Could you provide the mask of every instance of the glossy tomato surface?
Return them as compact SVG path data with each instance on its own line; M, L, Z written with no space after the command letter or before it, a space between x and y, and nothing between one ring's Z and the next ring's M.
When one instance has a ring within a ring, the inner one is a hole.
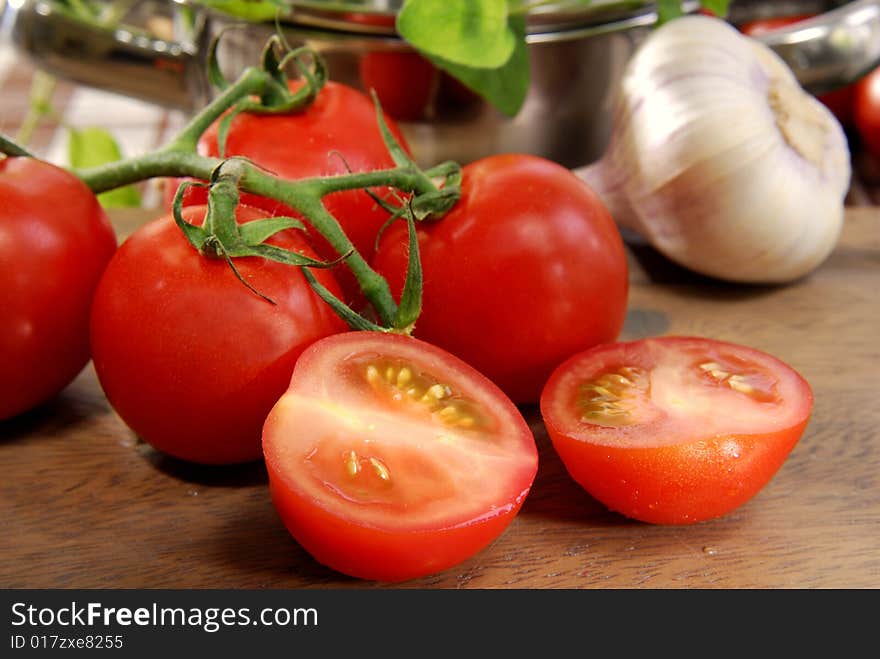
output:
M305 351L297 364L289 388L271 412L264 427L263 444L273 502L290 533L319 562L345 574L361 578L395 582L438 572L457 564L484 548L510 524L528 493L537 471L537 452L532 433L518 410L495 385L464 363L440 349L410 337L370 332L352 332L323 339Z
M3 376L0 380L0 420L11 418L44 402L65 388L89 361L89 311L95 286L116 248L116 237L107 217L92 192L75 176L51 164L30 158L0 157L0 306L4 318L0 326L0 361L3 365Z
M242 113L233 120L227 138L225 156L244 155L279 178L293 179L378 170L395 166L381 137L376 110L372 101L366 94L340 83L328 81L312 104L304 111L278 115ZM377 233L389 216L363 189L333 193L324 199L328 210L337 220L358 251L368 260L372 254ZM295 215L293 210L274 200L244 193L242 203L264 209L274 215ZM203 134L198 147L201 154L215 157L219 155L217 122ZM340 266L336 273L350 300L359 299L357 283L346 268ZM311 236L316 251L328 261L338 256L327 241L313 229ZM200 188L191 188L184 199L187 205L205 203L207 192ZM393 120L386 116L389 128L404 147L405 141ZM300 83L292 80L291 88L297 88Z
M525 155L498 155L481 159L464 167L461 200L439 221L421 223L418 234L424 277L423 310L413 334L456 354L493 380L517 403L535 403L551 371L571 354L617 338L624 322L628 293L627 264L623 243L617 227L599 198L567 169L546 159ZM387 278L396 295L403 289L408 255L406 226L399 222L384 233L372 265Z
M876 160L880 161L880 67L879 67L858 81L855 86L854 99L854 122L865 147Z
M165 216L142 227L123 243L107 268L97 290L92 311L91 338L95 369L108 400L126 424L155 448L174 457L205 464L236 463L261 459L261 428L267 414L287 386L297 357L313 341L347 328L311 289L299 269L252 256L234 260L240 275L252 286L275 303L264 300L240 282L224 259L201 256L187 241L171 217ZM290 229L269 242L310 255L314 254L299 232ZM205 207L190 207L183 211L188 222L202 224ZM329 290L339 293L338 285L328 271L313 271ZM263 212L239 206L239 222L263 217Z
M424 118L433 98L436 86L439 82L439 72L432 63L417 53L407 52L376 51L365 54L359 61L359 74L363 89L375 91L384 111L397 120L415 120Z
M664 337L600 346L570 358L554 372L541 397L541 411L552 442L571 476L588 492L611 509L632 518L656 524L688 524L721 516L748 501L774 476L804 432L812 409L813 397L808 383L792 368L768 354L744 346L696 337Z

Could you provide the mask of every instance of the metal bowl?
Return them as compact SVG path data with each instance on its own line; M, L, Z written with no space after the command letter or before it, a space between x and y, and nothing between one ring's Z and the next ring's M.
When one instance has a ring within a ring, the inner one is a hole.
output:
M419 160L426 164L452 159L464 163L498 151L540 154L568 166L580 165L602 155L611 126L611 105L616 83L630 56L656 20L653 2L597 2L587 9L563 11L554 4L545 5L529 19L527 37L531 83L521 110L513 117L507 117L414 52L394 31L394 20L400 1L358 3L361 12L345 15L320 9L321 3L308 3L285 24L287 38L294 45L306 45L323 54L332 78L362 89L375 88L384 109L396 119ZM223 35L219 57L231 76L245 63L255 61L260 46L272 31L272 26L263 26L261 30L230 30ZM203 28L210 38L229 25L229 19L208 14Z
M360 88L376 87L385 108L396 118L420 162L427 165L450 159L465 163L494 152L532 152L574 168L595 161L605 150L611 127L611 105L617 82L628 60L656 21L655 2L597 0L586 8L572 9L564 3L547 3L529 15L527 41L532 81L522 108L516 116L509 118L419 57L394 31L394 19L403 0L353 0L347 1L294 0L294 10L280 20L287 40L293 45L308 45L324 55L332 78ZM256 61L267 37L275 31L274 24L249 24L243 29L226 30L236 21L223 14L183 2L148 0L136 3L143 15L165 11L174 27L172 35L146 35L133 30L94 28L59 12L46 0L0 0L5 5L0 24L38 65L61 76L190 112L204 104L212 93L205 76L204 57L209 41L223 30L220 53L222 67L230 77ZM787 61L804 86L818 93L851 82L880 63L880 0L859 0L855 2L775 2L733 1L729 18L736 24L766 15L820 13L816 19L761 37Z

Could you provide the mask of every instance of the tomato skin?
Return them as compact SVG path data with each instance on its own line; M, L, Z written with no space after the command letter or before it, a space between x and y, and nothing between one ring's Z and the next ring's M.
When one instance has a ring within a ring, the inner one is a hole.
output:
M619 231L601 200L569 171L557 164L534 156L511 154L486 157L463 167L462 197L455 207L439 221L422 223L417 230L424 277L423 309L413 335L441 347L470 363L501 387L517 403L536 403L545 380L559 363L573 353L617 338L625 319L628 290L626 254ZM384 233L372 266L387 279L395 296L402 290L408 257L406 227L398 222Z
M255 257L234 260L242 278L277 304L270 304L245 287L222 259L203 257L188 243L171 216L164 216L140 228L123 243L107 268L96 291L91 320L91 342L98 379L111 405L130 428L161 452L188 461L206 464L231 464L261 459L261 428L267 414L286 387L298 355L316 339L348 328L311 290L300 270ZM273 244L314 255L302 236L291 230L269 240ZM330 272L315 270L314 275L334 293L340 291ZM205 207L184 208L184 218L193 223L202 223ZM239 222L264 217L263 211L239 206Z
M438 71L432 63L417 53L377 51L365 54L359 63L359 71L362 87L367 90L375 90L384 111L395 119L412 121L423 117L430 106L435 87L439 81Z
M245 156L278 177L295 180L310 177L379 170L394 167L394 163L383 142L374 105L368 95L340 83L328 81L310 106L305 111L286 114L240 114L234 119L228 132L225 156ZM364 190L350 190L331 194L324 198L325 207L336 219L361 255L368 260L372 254L377 233L389 216ZM246 193L242 195L242 204L264 209L271 215L297 215L292 209L274 200ZM219 121L214 123L200 138L198 148L201 155L219 157L218 138ZM362 301L356 280L345 266L334 270L349 300ZM317 253L327 260L336 259L337 253L317 231L309 230L312 243ZM207 193L203 188L192 188L185 194L184 205L206 204ZM386 115L386 121L392 133L408 151L406 141L393 120ZM178 186L170 184L166 201L169 207ZM302 83L292 80L289 87L296 90Z
M630 518L654 524L685 525L720 517L742 505L755 496L779 469L807 426L806 420L800 424L784 431L759 435L701 439L682 445L648 449L626 449L595 445L574 445L548 424L548 432L559 455L573 479L598 500L603 502L612 510ZM725 454L735 454L739 456L736 460L725 459Z
M652 439L648 433L659 432L656 427L621 429L617 444L590 438L586 423L580 437L573 436L570 419L564 419L556 408L564 392L563 380L578 368L628 353L643 354L650 342L672 346L689 344L705 350L726 349L749 359L760 354L755 350L718 341L689 337L663 337L656 339L599 347L575 356L559 367L547 384L541 399L542 414L552 443L572 478L590 494L610 509L630 518L654 524L682 525L695 523L723 516L753 498L775 475L801 437L809 421L813 400L809 384L786 364L760 353L763 363L772 365L773 373L789 381L787 391L796 392L795 399L782 402L793 410L787 423L768 422L766 431L711 433L695 421L692 427L679 429L684 436L667 444L660 435ZM727 410L717 409L717 415L724 415Z
M107 217L93 194L79 179L62 169L37 159L22 157L0 158L0 282L0 303L4 316L0 336L0 360L4 365L4 376L0 381L0 420L11 418L44 402L64 389L84 367L90 358L88 328L91 300L100 276L116 248L116 237Z
M321 564L347 575L368 580L397 583L437 573L457 565L486 547L507 528L521 507L526 494L514 506L476 523L423 531L377 529L352 523L322 509L313 508L313 503L281 480L273 477L270 470L270 491L274 506L286 527L299 544Z
M855 83L854 100L854 123L866 149L875 159L880 160L880 66Z
M538 456L531 431L515 406L493 383L463 362L436 347L406 336L371 332L351 332L318 341L305 351L294 369L290 388L267 417L263 433L263 446L272 499L281 520L300 545L325 566L354 577L397 583L448 569L483 549L506 529L520 509L536 476ZM479 435L478 443L497 441L507 453L507 462L472 453L462 462L444 459L434 434L442 431L436 422L421 426L407 425L406 416L387 401L362 404L344 391L342 363L360 355L404 357L415 371L426 369L446 377L456 388L482 402L497 423ZM319 490L308 485L313 476L302 464L319 451L321 437L342 437L354 447L374 422L380 428L360 445L386 457L393 483L398 469L425 474L439 468L442 478L432 480L415 496L398 501L361 503L328 494L343 489L332 480L346 477L321 472ZM320 396L346 410L333 428L322 427L297 414L297 396ZM406 447L424 458L420 461L394 451L395 429L405 427ZM492 473L492 485L479 476L469 486L482 492L465 487L470 469Z

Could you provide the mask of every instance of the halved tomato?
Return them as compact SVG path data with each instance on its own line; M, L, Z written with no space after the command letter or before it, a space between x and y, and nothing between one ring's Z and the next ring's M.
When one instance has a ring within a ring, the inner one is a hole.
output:
M517 408L493 383L462 361L437 347L407 336L368 332L350 332L316 342L302 354L295 368L290 387L271 412L264 427L263 445L273 502L290 533L317 561L350 576L393 582L431 574L453 566L484 548L508 526L524 501L537 472L537 449L530 429Z
M795 370L769 354L744 346L699 337L660 337L633 342L603 345L571 357L554 372L541 395L541 411L551 440L571 476L593 496L613 510L634 519L661 524L687 524L721 516L751 499L777 472L805 430L814 402L810 386Z

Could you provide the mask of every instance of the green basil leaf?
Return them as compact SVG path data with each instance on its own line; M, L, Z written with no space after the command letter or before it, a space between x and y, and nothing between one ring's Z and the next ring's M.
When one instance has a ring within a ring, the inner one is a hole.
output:
M726 17L728 9L731 0L701 0L700 5L719 17Z
M103 129L95 127L88 127L81 129L68 128L68 159L71 167L75 169L84 169L94 167L122 159L122 153L118 144L111 134ZM98 199L104 208L140 207L141 203L141 196L136 186L129 185L99 194Z
M660 25L673 19L682 16L684 13L682 0L658 0L657 5L657 10L658 18L657 25ZM717 16L722 18L726 16L730 0L701 0L700 5Z
M464 66L438 58L432 57L432 61L440 68L446 71L489 102L505 115L513 117L518 113L525 99L530 83L530 70L527 46L525 40L526 21L524 16L510 16L508 23L511 31L516 36L516 44L512 55L504 65L496 69L475 68Z
M658 16L657 25L660 25L683 15L682 4L681 0L658 0L657 5L657 14Z
M397 16L396 27L401 36L425 55L441 59L452 64L464 65L470 68L498 69L512 57L518 37L511 32L508 22L508 0L407 0Z
M250 22L263 22L272 20L278 15L279 9L283 12L289 9L288 5L282 0L199 0L201 4L208 7Z

